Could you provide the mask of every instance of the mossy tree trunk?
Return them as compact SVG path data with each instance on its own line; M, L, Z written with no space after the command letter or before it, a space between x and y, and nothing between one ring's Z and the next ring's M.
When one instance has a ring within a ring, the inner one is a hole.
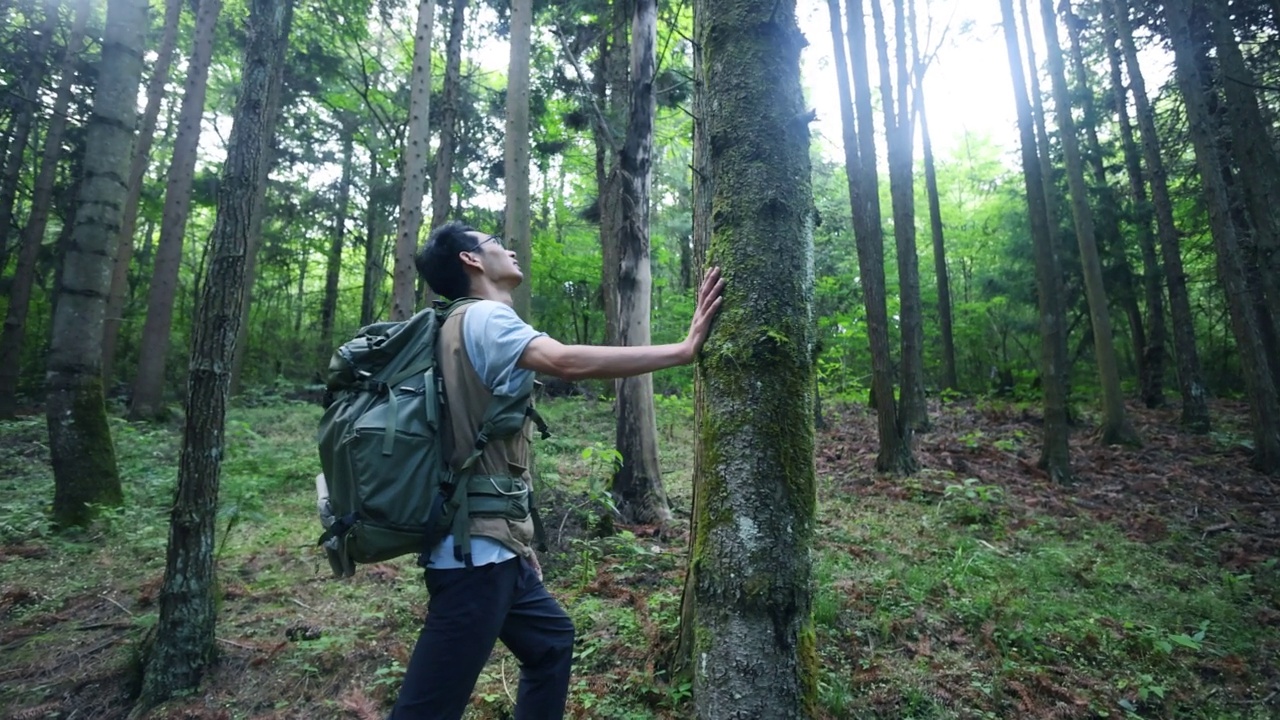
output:
M848 22L847 36L856 122L857 165L846 170L857 180L850 182L852 216L872 360L872 395L877 413L879 448L876 464L877 471L903 475L913 473L917 467L912 448L912 432L895 401L894 376L890 349L884 266L883 232L876 163L875 132L868 64L867 35L862 0L850 0L846 9Z
M696 485L695 530L690 564L691 612L682 619L692 653L694 712L700 719L813 717L816 689L816 649L810 615L811 549L815 505L812 410L813 278L813 211L809 156L809 114L805 113L799 75L799 53L805 42L796 24L795 2L771 0L699 0L695 4L695 37L705 77L705 102L701 105L712 185L709 263L721 267L728 282L724 306L704 353Z
M148 4L143 0L109 0L93 110L86 131L86 155L72 236L63 259L61 297L54 310L47 374L48 398L46 412L55 485L53 517L60 526L85 524L92 515L91 504L120 504L122 493L104 402L101 374L101 346L106 295L109 288L114 238L119 227L126 190L121 168L128 168L137 116L136 99L142 71L143 35L148 25Z
M1139 62L1127 0L1111 0L1107 8L1109 21L1122 49L1135 105L1140 140L1147 177L1149 183L1170 307L1178 381L1182 403L1180 421L1183 427L1191 432L1206 433L1211 427L1207 398L1195 337L1195 326L1180 248L1180 236L1174 220L1172 199L1168 184L1168 173L1161 154L1154 109L1147 93L1144 76Z
M246 251L269 118L269 84L277 64L283 61L284 30L289 27L290 0L252 0L247 30L248 40L226 162L220 179L211 255L199 305L193 321L194 335L189 366L188 401L177 489L171 514L168 550L154 643L145 661L142 692L134 715L175 694L195 689L214 656L215 597L214 534L221 463L225 450L225 420L231 362L241 316Z
M413 257L417 249L423 217L422 201L425 194L432 78L432 41L435 7L434 0L420 0L413 46L414 51L410 82L410 101L407 132L402 162L403 170L393 276L391 321L404 321L414 314L416 307L416 272Z
M190 214L192 189L217 23L223 0L202 0L197 8L193 43L174 147L167 178L160 236L154 260L148 295L148 308L140 342L139 364L130 402L129 416L134 419L151 418L163 415L174 306L182 261L185 231Z
M1066 80L1064 59L1058 36L1057 19L1051 0L1040 0L1042 23L1045 35L1047 62L1055 106L1059 137L1066 164L1072 215L1080 256L1093 333L1094 347L1102 395L1103 413L1100 439L1103 444L1141 445L1141 441L1127 416L1115 349L1106 287L1104 283L1093 209L1089 203L1089 195L1084 176L1083 160L1074 119L1070 91Z
M1023 171L1032 241L1035 252L1037 294L1039 299L1041 340L1042 344L1041 370L1044 410L1042 449L1039 464L1055 482L1064 483L1071 480L1066 382L1066 332L1063 299L1064 294L1062 274L1050 229L1045 182L1041 175L1041 161L1031 104L1025 82L1022 55L1012 0L1000 0L1001 12L1018 121Z
M513 293L514 308L522 319L531 321L531 280L532 262L530 184L530 128L529 124L530 100L530 61L532 34L533 0L511 0L510 44L504 149L505 225L504 234L508 247L516 252L518 262L524 273L524 280Z
M619 208L621 222L618 231L618 344L637 347L650 344L651 279L649 217L653 132L656 109L655 82L656 66L657 0L634 0L630 48L630 97L627 130L618 160L621 188ZM613 477L612 494L625 522L663 525L671 516L660 473L652 374L622 379L617 386L616 446L623 463Z
M68 109L72 95L72 83L79 78L75 68L82 50L89 10L88 2L76 6L74 18L63 53L58 73L59 81L49 122L46 131L37 176L33 187L28 220L22 231L17 264L9 289L9 302L0 339L0 418L12 418L16 410L16 400L23 347L26 337L27 319L36 280L38 255L43 246L49 217L54 200L54 186L58 168L63 157L63 139L67 129Z
M1175 0L1164 5L1170 40L1175 53L1175 71L1186 109L1188 126L1200 175L1203 200L1208 212L1217 258L1219 280L1225 292L1243 375L1250 402L1254 436L1253 467L1268 474L1280 474L1280 403L1263 346L1259 327L1260 321L1249 295L1237 232L1232 219L1228 191L1223 181L1222 164L1204 91L1205 84L1196 57L1196 49L1190 28L1192 9L1191 0Z
M161 104L165 93L177 41L179 22L183 5L182 0L166 0L166 11L162 37L148 84L146 105L142 117L129 170L128 188L120 231L116 240L116 250L104 324L103 353L103 379L108 388L114 383L116 351L129 289L129 270L132 261L137 220L147 170L150 166L151 150Z

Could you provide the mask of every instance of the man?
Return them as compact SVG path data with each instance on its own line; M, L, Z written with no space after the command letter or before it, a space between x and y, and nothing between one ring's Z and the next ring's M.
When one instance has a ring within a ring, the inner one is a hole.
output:
M472 518L466 556L450 534L424 558L426 581L430 596L426 621L412 655L391 720L455 720L461 717L496 640L501 639L522 664L515 716L519 720L563 718L569 682L574 630L569 617L543 586L533 543L531 519ZM414 261L420 274L436 293L450 300L470 296L480 301L455 309L440 330L438 349L447 405L445 437L452 445L451 460L456 468L472 450L471 443L492 397L513 397L526 390L534 372L570 379L629 377L692 362L706 340L711 322L720 307L724 283L717 268L709 271L700 289L690 330L683 343L639 347L603 347L562 344L524 323L512 309L512 291L524 280L514 252L505 249L502 240L455 221L435 229ZM529 422L524 431L507 438L488 439L475 471L486 476L518 476L528 483Z

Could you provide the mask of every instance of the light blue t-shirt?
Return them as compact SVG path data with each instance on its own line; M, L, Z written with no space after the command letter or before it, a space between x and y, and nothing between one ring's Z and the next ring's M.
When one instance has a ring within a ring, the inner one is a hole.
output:
M481 300L470 306L463 318L463 339L467 353L477 374L495 396L511 396L515 394L532 371L516 367L517 363L530 341L546 334L537 331L521 319L511 307L495 301ZM515 553L497 541L483 536L475 536L471 540L472 563L476 566L502 562L516 557ZM428 563L430 569L461 569L466 565L455 558L453 535L448 535L431 553Z

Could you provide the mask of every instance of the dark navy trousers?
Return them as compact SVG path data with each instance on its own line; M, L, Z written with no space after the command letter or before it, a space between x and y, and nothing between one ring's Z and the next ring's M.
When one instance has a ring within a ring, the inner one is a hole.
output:
M430 595L426 619L404 677L403 686L389 720L459 720L469 702L474 686L497 640L501 640L521 663L515 720L560 720L564 716L572 657L574 629L570 619L525 560L517 559L466 569L426 570L426 583Z

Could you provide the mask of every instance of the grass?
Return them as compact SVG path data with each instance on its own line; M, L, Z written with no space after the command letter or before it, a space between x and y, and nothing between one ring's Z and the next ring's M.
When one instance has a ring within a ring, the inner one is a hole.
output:
M1280 585L1274 556L1245 564L1225 562L1223 544L1174 516L1161 540L1138 541L1119 523L1038 510L996 476L971 477L931 468L883 493L854 465L820 462L818 543L814 549L813 619L818 638L820 710L830 718L1262 718L1275 716ZM219 662L198 693L155 711L153 718L381 718L395 697L427 598L412 557L364 568L351 580L335 581L314 545L314 405L279 401L232 410L219 513ZM111 421L127 500L81 532L54 534L45 516L53 493L43 418L0 424L0 652L0 717L67 717L93 707L100 717L124 717L136 678L137 648L156 620L181 427ZM683 718L692 715L689 681L665 676L666 654L678 630L693 452L692 409L687 400L658 398L658 420L664 476L677 519L671 529L622 528L604 536L613 429L609 404L581 399L556 400L541 407L556 435L536 446L542 505L553 548L544 561L549 585L573 618L578 631L569 713L580 718ZM479 680L469 719L508 718L518 676L515 659L499 648ZM963 432L929 441L1012 453L1035 440L966 418L954 418ZM825 434L819 447L841 445L841 435Z

